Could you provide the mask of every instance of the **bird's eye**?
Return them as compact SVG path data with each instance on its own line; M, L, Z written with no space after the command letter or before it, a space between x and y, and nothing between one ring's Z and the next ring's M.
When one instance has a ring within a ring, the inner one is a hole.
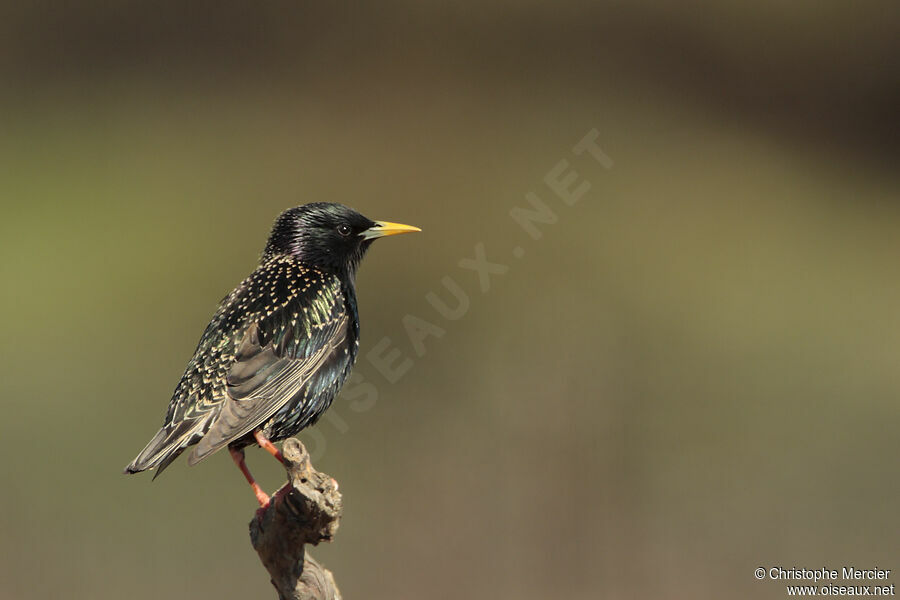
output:
M340 224L337 228L338 233L342 236L346 236L345 237L350 235L352 231L350 226L346 224Z

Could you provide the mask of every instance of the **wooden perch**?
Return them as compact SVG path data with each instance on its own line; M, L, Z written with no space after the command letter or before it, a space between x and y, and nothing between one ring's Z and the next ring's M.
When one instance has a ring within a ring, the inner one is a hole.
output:
M259 509L250 523L250 535L252 544L269 573L281 600L340 600L341 596L331 573L305 552L305 544L317 545L320 541L331 541L338 527L342 509L342 503L337 484L331 477L315 470L311 465L308 453L298 440L292 438L284 441L282 451L289 482L272 497L269 506Z

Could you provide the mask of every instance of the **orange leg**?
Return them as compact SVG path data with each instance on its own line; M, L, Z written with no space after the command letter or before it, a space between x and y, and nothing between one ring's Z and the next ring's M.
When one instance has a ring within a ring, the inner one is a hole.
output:
M261 508L265 508L270 503L270 497L266 494L255 480L247 467L245 462L244 451L229 447L229 451L233 460L244 475L254 492Z
M253 434L255 439L260 447L264 449L272 455L283 464L284 462L281 451L267 438L264 435L261 431L257 430Z

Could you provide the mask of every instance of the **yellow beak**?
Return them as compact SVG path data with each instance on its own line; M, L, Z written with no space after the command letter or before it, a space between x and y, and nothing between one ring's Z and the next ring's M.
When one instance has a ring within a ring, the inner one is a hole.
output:
M367 239L373 239L381 237L406 233L421 232L420 228L414 226L384 221L375 221L376 225L364 231L360 235Z

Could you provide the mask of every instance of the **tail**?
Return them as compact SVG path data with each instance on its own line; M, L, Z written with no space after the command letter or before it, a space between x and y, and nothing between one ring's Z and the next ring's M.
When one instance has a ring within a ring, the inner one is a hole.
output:
M164 426L138 455L124 470L123 474L132 474L156 468L154 479L183 452L186 447L197 442L202 434L203 421L182 421L184 422Z

